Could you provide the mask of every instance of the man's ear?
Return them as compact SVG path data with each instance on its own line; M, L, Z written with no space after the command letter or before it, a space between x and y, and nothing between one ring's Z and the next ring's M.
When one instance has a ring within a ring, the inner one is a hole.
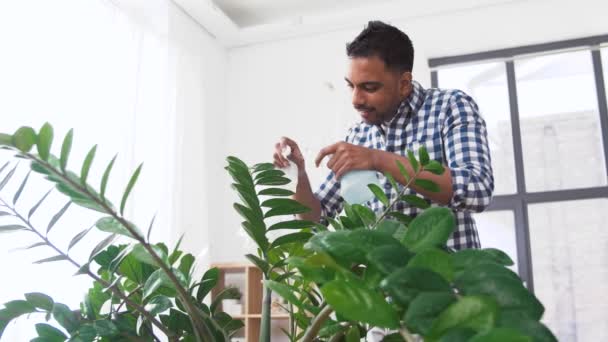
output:
M406 71L401 74L399 82L399 91L401 96L405 98L406 97L411 93L412 89L412 73Z

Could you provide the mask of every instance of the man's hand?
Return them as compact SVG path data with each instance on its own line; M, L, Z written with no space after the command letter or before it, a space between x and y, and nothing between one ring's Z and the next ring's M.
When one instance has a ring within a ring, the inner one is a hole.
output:
M360 170L375 170L375 154L376 150L371 149L343 142L338 142L321 149L315 160L316 166L318 167L323 158L328 155L332 155L326 166L333 171L338 179L347 172L355 169Z
M274 165L279 168L284 168L289 166L289 160L295 163L299 170L304 170L305 164L304 158L296 142L286 137L282 137L279 142L275 144L275 150L273 156L274 161ZM292 151L286 156L283 155L283 151L286 147L289 147Z

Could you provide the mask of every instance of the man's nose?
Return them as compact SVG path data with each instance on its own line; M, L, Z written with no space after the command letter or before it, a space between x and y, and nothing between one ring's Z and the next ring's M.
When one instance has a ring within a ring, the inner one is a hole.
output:
M357 107L361 106L365 104L365 97L361 91L355 88L352 92L352 102L353 106Z

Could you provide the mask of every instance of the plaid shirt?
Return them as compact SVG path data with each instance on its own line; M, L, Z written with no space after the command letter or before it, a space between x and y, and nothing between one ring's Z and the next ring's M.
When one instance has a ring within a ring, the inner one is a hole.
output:
M408 98L402 102L394 118L380 126L372 125L362 122L352 126L345 139L346 142L364 147L382 150L405 156L408 149L417 152L421 145L425 146L431 159L436 160L450 168L453 186L453 197L448 206L454 211L457 221L457 227L448 242L448 246L458 250L466 248L481 248L472 213L483 211L490 203L494 187L486 125L479 112L478 107L471 97L460 90L425 89L418 83L413 81L413 90ZM343 201L340 195L340 184L332 171L315 193L321 204L322 216L334 217L342 211ZM383 174L377 173L388 199L395 200L397 193ZM415 217L421 210L400 201L395 205L396 210ZM384 204L375 199L366 204L378 214L385 210ZM413 190L407 189L405 194L417 194Z

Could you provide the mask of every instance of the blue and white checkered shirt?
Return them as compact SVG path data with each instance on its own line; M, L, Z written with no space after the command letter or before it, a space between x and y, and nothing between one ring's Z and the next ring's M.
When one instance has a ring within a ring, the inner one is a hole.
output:
M351 127L345 139L348 143L386 151L405 156L408 149L417 153L420 146L424 145L432 159L450 167L453 186L453 198L448 206L454 211L457 219L457 226L447 245L458 250L466 248L481 248L472 213L483 211L490 203L494 187L492 169L485 122L481 116L477 105L471 97L459 90L425 89L414 80L411 95L402 102L394 118L380 126L367 124L362 122ZM343 201L340 195L340 184L332 171L315 193L321 204L322 216L334 217L342 211ZM397 195L384 175L377 173L387 197L394 201ZM396 210L411 216L417 215L421 210L400 201L395 206ZM366 204L378 214L385 210L384 204L375 199ZM407 189L405 194L417 194L411 189Z

